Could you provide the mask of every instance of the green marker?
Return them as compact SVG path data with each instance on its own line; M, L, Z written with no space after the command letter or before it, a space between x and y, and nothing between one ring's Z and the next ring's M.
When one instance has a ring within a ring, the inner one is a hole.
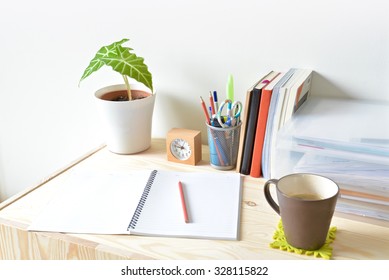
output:
M232 104L234 101L234 89L233 80L233 76L230 74L228 78L227 84L226 87L226 91L227 99L231 100Z

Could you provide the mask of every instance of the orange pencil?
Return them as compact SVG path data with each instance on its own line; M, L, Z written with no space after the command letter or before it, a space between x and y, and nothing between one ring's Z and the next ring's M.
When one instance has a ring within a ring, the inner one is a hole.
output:
M184 194L181 181L178 182L178 183L182 206L184 215L185 223L189 223L188 213L187 210Z
M213 96L212 98L212 93L210 92L209 94L209 98L211 106L212 114L216 114L214 103Z
M210 125L210 119L205 103L201 96L200 97L201 103L206 119L208 125Z

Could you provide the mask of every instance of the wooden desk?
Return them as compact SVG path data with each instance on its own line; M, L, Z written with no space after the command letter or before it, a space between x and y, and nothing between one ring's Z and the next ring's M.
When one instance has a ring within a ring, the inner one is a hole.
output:
M153 168L183 171L202 171L227 172L214 170L209 165L208 147L203 145L203 159L198 166L194 167L171 163L166 160L165 145L165 140L159 139L153 141L150 149L142 153L127 156L114 154L103 148L95 152L39 185L0 204L0 259L7 259L220 259L315 259L315 258L286 252L268 247L278 223L279 218L264 199L262 188L264 180L252 178L248 176L243 178L243 195L241 225L241 241L230 241L152 237L116 235L67 234L39 232L27 232L26 228L63 182L69 174L69 170L86 168L96 170L120 170ZM389 227L343 218L336 214L331 224L338 227L336 239L333 244L333 259L389 259Z

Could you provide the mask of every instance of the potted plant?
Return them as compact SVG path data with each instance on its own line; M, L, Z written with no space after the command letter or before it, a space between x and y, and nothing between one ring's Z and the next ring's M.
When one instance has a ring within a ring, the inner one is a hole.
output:
M130 39L123 39L106 46L101 47L84 72L80 80L80 82L94 72L98 70L104 65L112 67L112 69L122 75L124 80L124 84L109 86L98 90L95 94L98 108L105 128L105 134L107 146L110 151L121 154L131 154L143 151L150 147L151 141L152 117L156 94L153 89L152 80L152 76L142 58L133 53L133 49L121 45ZM134 82L130 82L128 78L131 78Z

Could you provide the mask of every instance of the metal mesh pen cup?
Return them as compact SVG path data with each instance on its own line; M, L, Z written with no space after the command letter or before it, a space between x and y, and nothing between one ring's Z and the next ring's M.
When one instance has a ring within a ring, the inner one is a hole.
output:
M208 142L210 153L210 162L211 166L217 169L222 170L228 170L232 169L236 166L240 135L241 121L238 125L226 128L215 127L207 124Z

